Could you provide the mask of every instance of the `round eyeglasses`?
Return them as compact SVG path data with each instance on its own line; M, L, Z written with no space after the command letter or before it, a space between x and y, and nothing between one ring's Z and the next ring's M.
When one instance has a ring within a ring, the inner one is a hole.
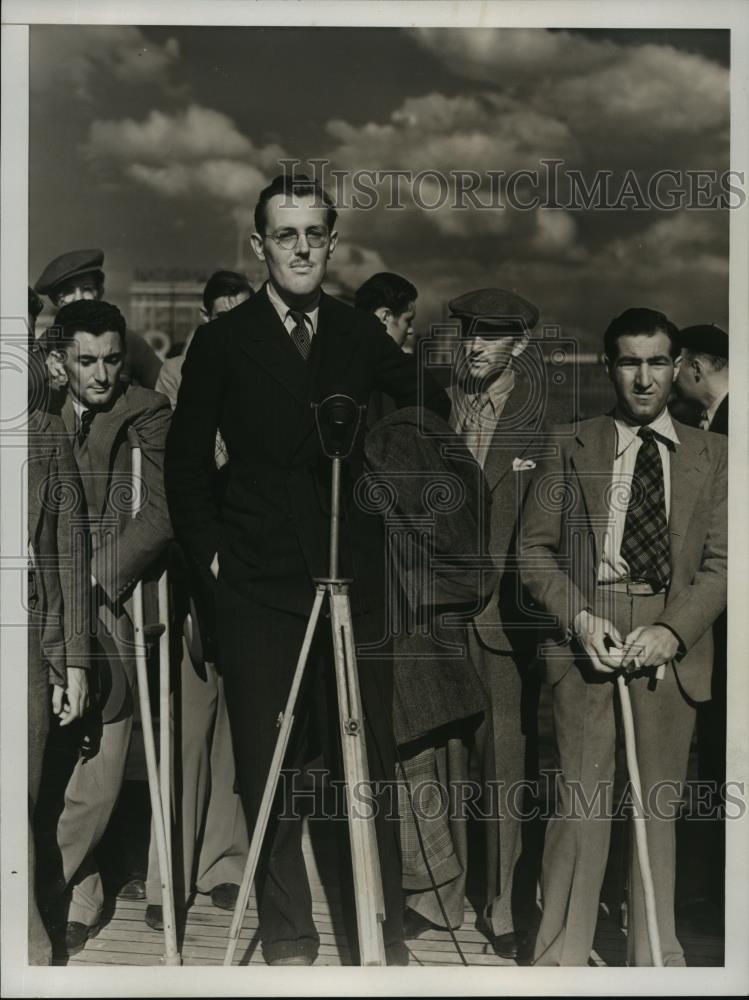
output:
M275 233L266 234L266 236L274 241L281 247L286 250L291 250L296 249L301 235L297 230L290 228L284 228ZM329 238L329 233L327 227L323 226L314 226L306 229L304 233L306 241L310 248L316 249L325 246Z

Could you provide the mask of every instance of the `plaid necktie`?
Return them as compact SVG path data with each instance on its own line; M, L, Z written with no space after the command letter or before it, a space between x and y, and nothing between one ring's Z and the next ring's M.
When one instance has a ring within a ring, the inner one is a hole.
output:
M670 561L662 462L654 432L648 428L640 428L638 434L642 441L636 460L628 509L626 515L620 553L628 564L631 579L645 581L660 587L667 585L670 575Z
M309 356L311 347L311 338L307 324L307 317L304 312L293 310L289 310L289 314L295 322L295 327L289 332L292 339L303 359L307 360Z
M95 411L88 409L81 411L79 427L76 438L78 446L82 447L89 434L95 415Z

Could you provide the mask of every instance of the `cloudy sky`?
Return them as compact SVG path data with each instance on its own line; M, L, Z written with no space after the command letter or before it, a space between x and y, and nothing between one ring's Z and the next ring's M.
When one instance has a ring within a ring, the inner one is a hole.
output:
M540 170L541 160L563 160L557 203L565 204L565 171L579 171L589 187L599 171L610 171L613 195L631 175L644 191L657 170L728 170L728 31L574 31L531 29L162 28L37 26L31 29L30 215L30 276L33 282L50 257L74 247L104 247L109 297L125 307L134 268L181 267L205 270L234 266L258 190L277 172L279 159L323 159L346 178L341 191L350 195L351 172L396 170L479 173L479 202L506 201L506 188L490 173ZM543 317L591 348L608 320L630 304L662 308L679 324L728 321L728 211L716 209L662 209L625 198L617 210L449 206L425 209L442 195L432 174L413 199L411 186L402 187L402 210L387 209L389 186L379 184L375 208L343 210L332 276L345 287L354 287L375 270L395 270L408 276L420 289L419 329L442 317L447 300L474 287L512 287L539 305ZM534 191L521 179L517 195L526 200Z

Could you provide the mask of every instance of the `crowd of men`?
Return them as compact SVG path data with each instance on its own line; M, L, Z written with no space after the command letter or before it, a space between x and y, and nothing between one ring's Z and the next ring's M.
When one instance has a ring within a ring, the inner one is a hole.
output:
M104 295L103 252L79 250L54 258L29 293L31 326L46 294L58 310L51 326L30 339L29 446L29 725L30 963L79 952L101 926L105 893L95 856L122 789L136 706L132 603L135 584L142 583L146 633L154 647L164 624L155 581L168 568L175 773L173 881L178 917L197 891L224 910L234 909L287 696L319 580L329 571L330 465L319 438L311 405L341 391L368 409L342 474L340 564L350 590L385 913L382 931L387 964L408 964L407 941L431 929L463 925L468 874L479 871L483 887L478 926L501 958L550 965L587 965L593 942L610 838L616 741L614 678L624 671L632 701L644 794L670 784L670 804L648 817L647 831L664 965L686 964L675 930L675 822L697 721L701 777L725 781L725 659L728 337L713 324L678 329L656 309L632 307L610 321L601 343L616 402L613 411L586 420L547 401L545 360L533 335L540 309L513 291L496 288L467 292L448 303L461 335L450 368L431 369L411 346L418 290L399 274L375 274L357 291L353 308L321 288L338 239L335 206L315 182L281 175L262 192L255 209L252 249L269 274L257 291L241 275L218 271L205 286L203 320L180 355L161 362ZM312 965L320 949L302 848L302 821L292 780L279 784L255 878L263 956L269 965ZM328 622L314 636L283 768L302 782L312 760L340 778L340 736ZM536 886L517 891L523 824L515 790L528 779L540 673L549 681L558 767L557 806L546 830L537 914ZM628 877L628 963L653 965L638 856L633 852ZM392 512L431 528L417 560L380 507L362 501L367 483L391 486ZM161 881L153 832L147 876L129 878L119 896L146 900L145 922L162 928ZM473 781L481 796L482 844L470 848L463 792ZM700 427L680 423L668 409L675 398L701 410ZM139 507L132 506L132 443L143 456ZM606 805L600 816L575 809L578 790ZM722 879L722 830L710 850L716 887ZM420 789L432 790L448 809L416 809ZM461 502L445 506L423 484L454 488ZM409 794L394 813L388 791L397 777ZM403 628L397 610L405 605L412 627Z

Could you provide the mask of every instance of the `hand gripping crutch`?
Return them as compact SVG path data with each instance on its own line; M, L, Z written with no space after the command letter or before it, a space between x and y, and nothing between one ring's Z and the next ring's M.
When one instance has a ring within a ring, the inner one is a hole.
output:
M142 582L138 581L133 592L133 617L138 694L143 733L149 791L161 884L165 947L164 964L172 966L182 964L177 947L174 902L170 858L170 836L168 832L171 814L169 787L168 637L166 644L160 640L160 696L162 714L161 725L161 755L162 775L157 764L148 682L144 622ZM128 439L131 449L132 497L133 518L141 507L142 459L140 447L134 430L129 428ZM167 710L164 714L162 691L166 689ZM160 595L165 592L165 578L162 586L160 580ZM161 599L158 607L163 611ZM164 740L164 730L168 736Z
M647 843L646 821L641 808L634 811L634 825L637 855L643 887L648 938L654 966L663 967L663 961L658 926L653 882ZM644 801L637 757L633 717L630 696L624 675L620 673L617 677L617 685L620 697L624 732L627 768L636 798L636 802L642 807Z

